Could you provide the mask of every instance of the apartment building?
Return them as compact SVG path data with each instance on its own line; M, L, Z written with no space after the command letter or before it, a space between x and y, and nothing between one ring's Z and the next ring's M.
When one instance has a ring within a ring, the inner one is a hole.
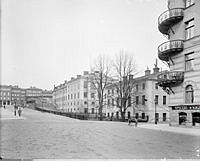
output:
M31 87L26 89L22 88L17 87L19 86L5 85L0 85L0 107L8 105L15 104L16 102L16 104L24 106L28 101L28 100L34 98L32 97L43 98L48 98L49 102L51 102L52 96L52 91L50 91L39 89L35 87Z
M147 69L144 76L138 77L133 79L134 85L133 91L129 101L128 102L129 106L126 112L126 119L131 118L129 117L134 117L142 119L146 119L150 122L162 122L169 121L168 97L168 94L165 93L161 87L158 86L157 80L157 76L165 71L160 72L158 67L157 66L157 62L154 69L152 74L151 70ZM116 90L112 85L107 88L106 93L107 97L106 98L106 107L104 110L105 114L106 112L107 117L119 118L120 116L120 112L118 107L117 106L118 102L116 92Z
M56 105L58 109L62 109L67 112L79 113L83 113L87 114L88 113L95 114L98 112L96 99L96 92L94 88L93 89L90 81L90 77L93 76L88 71L85 71L84 70L83 75L77 75L77 78L71 77L71 80L67 81L64 82L64 83L54 87L53 96L53 101Z
M158 76L158 82L160 87L170 94L169 98L170 116L170 125L178 126L177 125L191 126L200 125L200 0L168 0L168 10L164 12L159 16L158 21L158 29L168 40L160 45L159 44L158 51L158 56L162 61L167 63L170 68L170 72L163 73Z

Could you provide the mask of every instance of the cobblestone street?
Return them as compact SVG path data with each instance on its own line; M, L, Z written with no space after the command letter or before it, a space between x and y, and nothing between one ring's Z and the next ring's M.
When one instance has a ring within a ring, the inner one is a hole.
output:
M32 158L56 158L60 159L65 158L95 158L99 159L110 158L112 159L117 158L121 159L138 158L189 158L198 159L197 152L196 150L200 147L200 136L187 135L142 128L140 127L136 128L133 126L128 126L127 123L117 122L111 122L83 121L41 112L28 109L24 109L22 115L24 119L9 119L1 120L1 155L5 158L21 158L25 159Z

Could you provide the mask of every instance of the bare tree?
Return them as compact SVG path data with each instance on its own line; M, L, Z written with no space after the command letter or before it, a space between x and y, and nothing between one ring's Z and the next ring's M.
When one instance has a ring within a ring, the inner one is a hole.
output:
M98 111L100 119L101 120L102 120L103 112L102 114L103 106L105 106L105 90L108 85L111 84L112 79L109 77L110 71L110 65L107 58L105 56L101 55L99 56L98 56L94 64L94 65L91 70L92 72L90 79L90 82L92 86L92 88L96 90L98 105Z
M121 115L122 121L125 121L125 115L127 110L134 102L132 98L133 98L135 85L133 78L133 76L137 74L136 71L136 65L134 61L133 56L123 51L121 51L116 57L115 62L114 60L113 66L116 79L117 77L118 82L114 83L113 86L116 92L115 99L117 103L116 102L116 107L119 108L119 111Z

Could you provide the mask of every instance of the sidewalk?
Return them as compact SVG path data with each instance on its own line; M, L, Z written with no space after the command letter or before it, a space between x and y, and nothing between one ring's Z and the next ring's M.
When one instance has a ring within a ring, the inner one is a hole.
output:
M17 113L17 116L14 116L14 109L11 107L7 107L4 109L5 108L0 108L0 120L4 120L17 119L26 119L23 117L19 117Z
M179 127L169 126L169 124L158 124L142 123L141 125L140 123L138 127L143 128L155 130L158 130L168 132L178 133L187 135L191 135L200 136L200 128L196 128L190 127L192 128L183 127Z

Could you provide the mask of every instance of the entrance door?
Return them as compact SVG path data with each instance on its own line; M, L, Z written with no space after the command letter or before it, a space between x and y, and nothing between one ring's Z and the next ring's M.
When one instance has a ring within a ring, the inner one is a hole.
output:
M195 125L195 123L200 123L200 112L196 112L192 113L192 121L194 127Z
M180 112L179 115L179 125L184 124L186 123L187 119L187 113L183 112Z

